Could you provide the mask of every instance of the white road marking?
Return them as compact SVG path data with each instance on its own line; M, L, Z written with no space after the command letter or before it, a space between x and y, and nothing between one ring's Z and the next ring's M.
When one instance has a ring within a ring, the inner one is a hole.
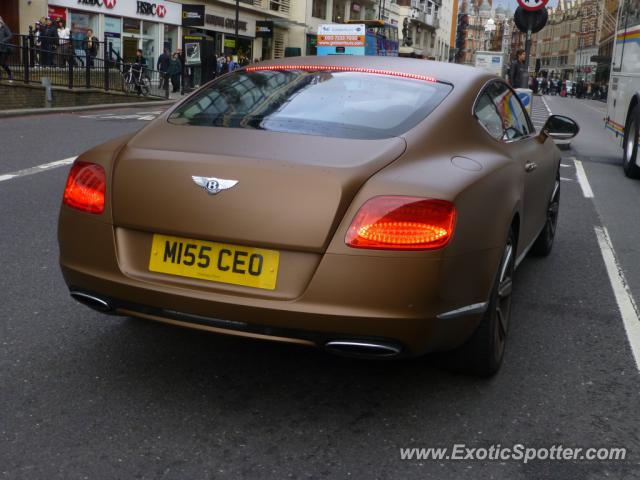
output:
M577 178L583 192L584 198L593 198L594 196L593 192L587 177L583 166L581 161L576 159L575 157L572 157L575 165Z
M541 96L542 101L549 115L552 115L552 112L544 96Z
M568 181L573 182L574 180L569 178L561 177L560 177L562 181Z
M120 114L106 113L86 115L81 115L78 117L82 118L104 120L134 120L149 121L153 120L163 112L158 110L156 111L150 111L138 112L130 114L126 114L122 113Z
M71 164L78 157L72 157L64 159L32 167L14 172L8 174L0 175L0 182L12 179L43 172L49 170L63 166Z
M607 271L609 278L624 325L627 336L635 361L637 369L640 371L640 315L638 308L628 287L623 271L618 262L606 227L595 227L595 231Z
M561 163L560 166L565 168L569 168L572 166L570 165Z

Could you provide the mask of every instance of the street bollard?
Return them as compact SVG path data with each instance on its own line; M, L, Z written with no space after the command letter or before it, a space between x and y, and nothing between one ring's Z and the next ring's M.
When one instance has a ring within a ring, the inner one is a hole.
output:
M45 108L51 108L52 106L53 100L52 95L51 80L47 77L42 77L41 82L43 86L45 89Z

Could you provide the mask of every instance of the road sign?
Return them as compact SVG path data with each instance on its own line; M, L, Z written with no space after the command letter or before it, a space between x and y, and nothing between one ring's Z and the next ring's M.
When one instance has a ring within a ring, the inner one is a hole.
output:
M528 11L536 11L544 8L547 4L549 0L517 0L519 5L524 9Z
M545 26L548 20L548 11L544 8L534 11L530 10L526 10L520 7L518 7L515 12L514 17L514 22L519 30L525 33L531 28L531 33L537 33Z
M516 88L516 93L526 110L531 114L532 106L532 102L533 90L526 88Z

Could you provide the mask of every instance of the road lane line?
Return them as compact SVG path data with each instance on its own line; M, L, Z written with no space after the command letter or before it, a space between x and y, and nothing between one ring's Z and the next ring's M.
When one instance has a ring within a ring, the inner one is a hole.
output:
M0 175L0 182L17 178L42 172L63 166L71 164L78 157L72 157L64 159L32 167L14 172L8 174Z
M544 96L541 96L542 101L549 115L552 115L552 112Z
M622 269L618 262L606 227L595 227L595 231L610 281L623 322L629 343L633 354L637 369L640 371L640 313L631 293Z
M572 157L575 165L577 178L583 192L584 198L593 198L594 196L593 192L585 172L582 162L574 157Z

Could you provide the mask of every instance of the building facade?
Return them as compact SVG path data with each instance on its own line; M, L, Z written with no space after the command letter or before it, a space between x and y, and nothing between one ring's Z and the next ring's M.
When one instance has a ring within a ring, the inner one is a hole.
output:
M48 16L65 19L76 35L83 36L89 28L101 40L106 39L113 49L125 58L134 57L136 49L141 48L146 58L154 62L166 47L172 51L183 46L184 38L200 36L214 43L216 53L238 53L251 59L279 58L288 55L315 55L318 26L325 23L341 23L354 20L382 19L398 27L401 55L449 61L452 33L455 29L452 19L454 0L240 0L237 46L235 35L235 0L0 0L0 13L10 20L13 32L27 34L36 21ZM204 25L184 26L182 20L183 5L198 5L205 8ZM267 34L257 34L256 23L268 22Z
M19 3L19 33L27 34L30 27L43 17L63 18L77 35L81 35L90 28L99 39L106 39L125 59L134 56L137 48L142 49L146 59L156 59L165 47L172 51L182 47L183 36L197 35L213 42L217 53L236 53L252 58L264 59L284 57L288 46L296 48L298 53L304 54L304 22L306 10L304 2L301 7L290 0L241 0L238 27L238 46L235 37L235 2L231 0L151 0L147 1L133 0L33 0ZM204 6L205 11L204 24L194 27L182 26L182 4ZM272 21L271 36L256 36L256 22Z

